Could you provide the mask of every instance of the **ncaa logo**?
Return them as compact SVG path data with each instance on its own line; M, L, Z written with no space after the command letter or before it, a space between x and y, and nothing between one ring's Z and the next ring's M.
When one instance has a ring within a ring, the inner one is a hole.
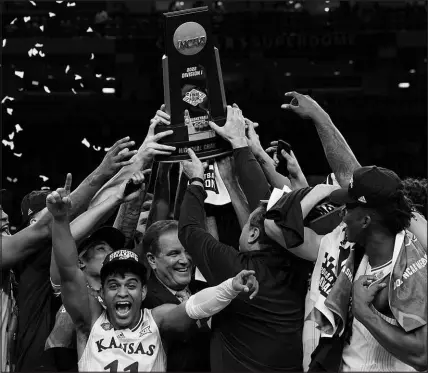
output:
M179 26L176 30L173 36L173 41L174 45L178 52L184 55L194 55L200 52L204 47L206 43L207 37L205 29L199 24L195 22L186 22Z
M206 94L195 89L190 90L192 91L187 92L183 99L183 100L193 106L196 106L204 101Z

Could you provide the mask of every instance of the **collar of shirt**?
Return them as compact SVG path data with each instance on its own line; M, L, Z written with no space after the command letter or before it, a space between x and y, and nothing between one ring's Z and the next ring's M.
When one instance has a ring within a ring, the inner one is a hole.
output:
M170 288L162 282L158 276L156 276L157 280L167 289L168 289L175 297L178 291L176 290L174 290ZM190 293L191 293L188 287L188 286L184 289L183 290L187 289L189 292Z

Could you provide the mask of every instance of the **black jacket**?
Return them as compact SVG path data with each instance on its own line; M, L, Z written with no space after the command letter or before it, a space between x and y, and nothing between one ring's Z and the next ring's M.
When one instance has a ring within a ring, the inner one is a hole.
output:
M210 329L206 327L199 329L196 325L185 341L181 340L175 340L167 341L164 345L167 355L167 371L179 371L183 372L188 371L210 371ZM152 274L149 279L147 284L148 292L142 306L145 308L152 309L161 305L169 303L174 304L180 304L180 301ZM192 281L188 287L193 295L198 291L207 286L205 283L198 281Z

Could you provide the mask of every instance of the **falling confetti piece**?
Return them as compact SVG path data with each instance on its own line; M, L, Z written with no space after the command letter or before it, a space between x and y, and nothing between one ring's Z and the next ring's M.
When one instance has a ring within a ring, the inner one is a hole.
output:
M16 178L15 178L11 181L14 183L15 183L19 180Z
M56 16L56 14L52 12L49 12L49 16L52 17Z
M6 101L8 100L13 101L14 101L14 98L9 96L5 96L1 102L2 104Z
M10 141L10 142L4 139L3 138L2 142L4 146L9 146L11 149L12 150L14 149L14 145L13 141Z
M96 74L96 75L97 78L101 78L102 76L102 74Z
M18 88L18 91L21 92L25 89L23 88Z
M107 148L104 148L104 151L108 152L111 148L111 147Z
M114 80L116 79L113 77L107 77L106 79L107 81Z
M38 86L39 84L39 82L37 81L32 81L32 85Z
M44 31L44 26L43 25L39 27L42 32Z
M91 55L90 60L93 60L94 59L94 55L92 52Z
M5 39L3 39L3 47L7 46L6 45L7 40Z
M80 76L77 74L75 74L75 80L79 80L82 79L81 76Z
M13 111L13 109L11 108L7 108L7 113L10 115L12 115Z
M86 138L85 137L82 141L82 145L83 143L86 147L90 148L90 144Z
M83 83L80 83L80 85L83 89L84 87Z
M36 3L34 1L30 0L30 3L34 6L36 6Z
M13 140L15 133L13 132L7 136L10 138L8 139Z
M87 32L93 32L92 28L90 27L88 27Z
M37 43L36 42L35 47L41 48L39 47L43 47L43 44Z
M28 54L30 57L33 56L37 55L39 52L37 49L33 48L29 50L28 53Z
M44 88L45 92L50 93L51 93L51 92L48 87L44 86Z
M39 53L40 57L43 57L41 58L45 57L45 52L44 54L41 50Z
M65 74L66 72L67 74L70 69L70 67L68 64L65 70Z
M71 91L75 94L77 94L77 93L72 87Z
M24 17L24 22L26 23L31 20L31 18L29 15L28 17Z
M49 178L43 175L39 175L40 179L41 177L44 183L46 181L49 180Z
M16 124L15 127L17 133L21 131L23 131L23 130L19 124Z
M41 189L42 190L50 190L50 187L46 186L42 186Z
M24 76L24 72L22 71L15 71L15 75L16 75L21 78L25 77Z
M101 146L96 147L94 144L93 149L96 151L100 151L101 150Z
M63 1L64 0L58 1L60 0L57 1L55 2L61 4Z
M77 4L73 2L71 3L67 3L67 7L72 7L76 5Z
M13 155L17 157L21 157L22 155L22 153L13 153Z
M15 18L10 24L12 25L13 24L17 21L17 18Z
M12 182L12 178L8 177L7 176L7 181Z

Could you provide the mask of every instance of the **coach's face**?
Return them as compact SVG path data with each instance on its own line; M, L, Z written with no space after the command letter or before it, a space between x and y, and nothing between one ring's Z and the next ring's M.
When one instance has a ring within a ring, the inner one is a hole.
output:
M178 238L178 233L176 229L163 232L159 238L159 251L155 255L150 253L147 254L148 261L151 267L155 272L156 276L160 279L163 284L174 290L178 291L183 289L190 283L192 272L192 259L189 253L187 253L181 244Z
M133 273L127 272L123 275L118 273L114 273L108 276L105 281L102 288L102 294L104 302L106 306L110 321L116 329L131 328L131 329L137 325L139 321L141 312L141 305L146 295L147 289L142 284L140 277Z

